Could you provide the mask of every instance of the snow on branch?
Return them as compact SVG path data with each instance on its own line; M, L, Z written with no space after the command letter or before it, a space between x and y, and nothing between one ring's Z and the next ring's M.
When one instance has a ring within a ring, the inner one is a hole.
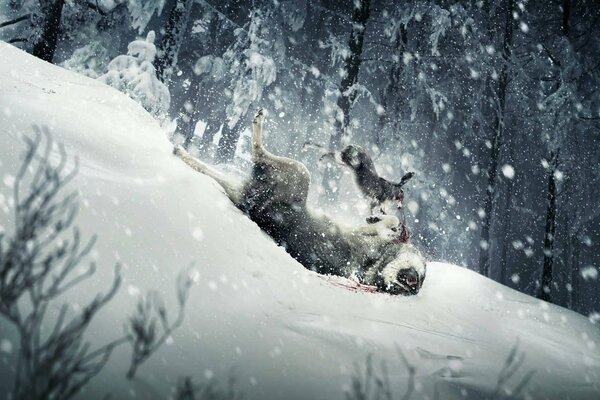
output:
M430 97L431 102L433 110L437 118L439 118L440 114L446 107L447 101L448 103L448 98L442 93L431 87L426 89L426 92Z
M159 119L164 118L168 112L171 100L169 91L166 85L157 78L156 70L153 64L156 57L155 35L154 31L150 31L144 39L135 40L128 45L128 53L124 55L119 55L108 64L106 73L97 79L113 87L126 94L141 105L149 112Z
M324 41L319 40L318 42L320 48L325 49L330 48L330 58L332 66L343 62L349 57L351 53L347 43L341 40L334 35L330 34L329 38Z
M375 97L371 91L365 86L359 83L355 83L342 94L352 100L353 105L363 96L367 98L371 104L373 104L376 109L377 113L380 115L385 111L379 101Z

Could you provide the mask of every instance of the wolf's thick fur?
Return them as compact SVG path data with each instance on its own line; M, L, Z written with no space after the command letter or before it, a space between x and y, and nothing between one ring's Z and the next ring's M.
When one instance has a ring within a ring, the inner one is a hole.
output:
M323 214L319 214L308 207L307 200L310 178L309 170L300 162L271 154L262 146L263 113L260 109L253 121L252 150L253 169L251 177L240 185L191 156L182 147L176 147L174 153L194 169L213 178L221 185L232 202L244 212L304 266L319 273L339 275L346 277L357 275L362 284L375 285L380 290L395 294L414 294L418 292L425 277L425 262L419 251L410 244L400 243L391 229L397 227L399 222L395 216L383 216L379 222L352 229L345 229Z

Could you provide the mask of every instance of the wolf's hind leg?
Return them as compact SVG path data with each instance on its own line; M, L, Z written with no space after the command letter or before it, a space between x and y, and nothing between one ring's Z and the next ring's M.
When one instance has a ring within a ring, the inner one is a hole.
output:
M270 158L273 156L263 146L262 134L263 130L263 125L265 118L265 113L263 109L259 109L255 115L253 120L252 143L252 158L254 162L264 162L266 158Z
M252 159L256 166L258 164L263 171L268 171L269 178L268 183L270 195L273 202L294 203L305 203L308 195L308 191L310 183L310 174L305 165L298 161L285 157L275 155L271 153L264 148L262 139L263 125L265 118L265 114L263 110L259 109L254 118L253 122L252 145Z
M232 202L237 205L240 204L242 197L242 186L240 183L233 180L199 160L190 155L183 147L178 145L174 148L173 153L175 155L196 171L206 175L215 180L223 189Z

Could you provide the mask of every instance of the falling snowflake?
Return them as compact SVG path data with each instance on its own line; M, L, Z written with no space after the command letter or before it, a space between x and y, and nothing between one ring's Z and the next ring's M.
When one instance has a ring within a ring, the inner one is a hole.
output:
M583 268L582 268L580 272L581 275L584 280L596 280L598 277L598 270L593 266L588 266Z
M13 187L15 182L15 178L13 175L9 174L5 174L3 179L3 183L9 188L11 188Z
M128 285L128 286L127 290L129 295L133 297L136 296L140 295L141 291L139 288L133 285Z
M505 164L504 166L503 164L502 171L503 175L508 179L513 179L515 175L515 171L513 167L511 165L507 164Z
M195 240L200 241L202 241L204 238L204 233L202 229L198 227L195 227L192 232L192 236Z
M6 339L2 339L0 342L0 351L8 354L12 353L13 346L11 342L10 341Z

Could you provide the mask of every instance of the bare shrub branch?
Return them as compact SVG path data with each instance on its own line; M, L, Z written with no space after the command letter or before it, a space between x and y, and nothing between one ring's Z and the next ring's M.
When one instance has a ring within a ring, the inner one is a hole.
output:
M510 386L510 382L515 375L523 366L525 359L525 353L519 349L519 341L517 341L511 350L499 374L496 386L490 397L491 400L500 399L513 399L520 398L536 371L531 370L527 371L511 390Z
M381 362L379 370L377 372L373 366L373 360L372 355L368 355L365 364L364 371L357 365L355 365L355 373L352 375L350 388L346 395L347 400L391 400L394 398L389 377L389 372L385 361ZM397 348L398 353L404 364L409 374L406 389L402 398L405 400L409 399L414 389L414 380L416 369L408 360L401 349Z
M134 313L130 318L126 326L127 337L132 347L131 363L127 375L128 380L134 378L138 367L150 357L171 335L173 331L183 324L185 306L193 280L190 271L185 271L179 274L177 282L177 289L178 311L177 317L173 323L169 322L164 301L158 292L154 291L150 291L140 298Z
M416 368L409 361L401 349L397 348L398 354L408 374L407 382L402 397L394 397L391 387L386 363L382 361L379 370L374 369L372 355L367 356L364 369L355 364L355 371L351 377L350 387L346 395L347 400L389 400L396 399L409 400L415 392L415 384ZM528 386L534 374L533 370L527 371L516 383L514 378L523 367L525 355L519 348L518 341L510 352L498 376L497 383L490 396L484 398L491 400L519 399L524 397L524 391ZM441 398L437 385L434 385L434 399Z
M119 340L92 351L83 336L96 313L113 298L121 283L120 267L116 267L113 281L105 293L99 294L78 313L66 305L62 306L49 334L44 334L42 329L50 304L69 289L93 275L96 267L93 263L80 272L75 269L82 264L94 245L95 237L83 243L79 231L73 225L77 210L77 196L76 192L64 193L77 172L77 164L67 169L68 160L63 147L55 144L47 130L38 130L33 138L25 137L26 150L23 161L14 180L13 188L14 204L14 230L11 236L0 234L0 314L15 325L19 334L20 348L12 399L42 399L53 398L68 399L77 394L86 383L102 369L115 346L124 341ZM58 162L50 162L52 153L58 153Z
M223 386L218 381L211 379L204 384L198 384L194 383L191 377L183 377L178 383L175 390L174 400L241 400L243 397L242 393L237 389L237 382L234 374L230 374L226 384Z

